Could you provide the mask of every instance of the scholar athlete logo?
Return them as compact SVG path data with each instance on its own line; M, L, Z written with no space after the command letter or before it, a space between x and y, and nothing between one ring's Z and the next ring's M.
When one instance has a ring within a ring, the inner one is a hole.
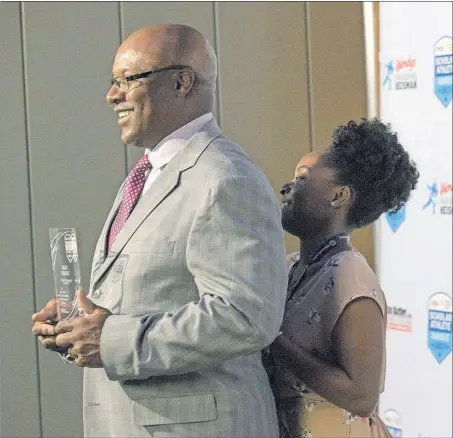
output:
M452 215L452 184L446 181L441 181L439 185L435 179L431 184L427 184L426 186L428 193L428 198L425 204L423 205L422 210L426 210L431 212L433 214L439 213L443 215Z
M428 346L431 352L439 364L443 362L446 357L451 353L452 349L452 300L450 296L442 292L438 292L430 296L428 303Z
M406 204L405 204L396 212L387 212L385 216L386 216L387 223L388 223L392 231L395 233L406 219Z
M396 90L413 89L417 88L417 75L416 73L417 63L415 58L408 56L409 57L398 58L393 60L389 60L384 66L385 70L384 78L382 86L390 91L393 87Z
M452 60L453 56L452 41L452 36L444 36L435 43L434 52L434 91L436 96L444 107L448 107L452 99L453 91L453 64Z

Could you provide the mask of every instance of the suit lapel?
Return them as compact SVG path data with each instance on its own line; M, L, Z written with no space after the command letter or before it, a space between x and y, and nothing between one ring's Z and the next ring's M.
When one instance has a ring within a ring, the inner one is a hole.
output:
M100 268L104 262L107 254L106 253L108 234L111 224L113 220L121 202L123 189L125 182L124 180L116 196L112 207L109 213L100 235L95 251L91 277L90 285L90 289L92 288L95 279Z
M116 197L112 208L108 216L102 231L101 240L101 246L100 250L101 250L102 257L104 260L107 254L106 252L107 250L109 232L111 224L115 217L121 202L123 194L123 190L126 180L122 184L118 193Z
M184 147L170 162L162 171L132 212L121 231L118 235L111 249L99 269L93 278L93 288L94 288L116 259L124 247L143 222L163 200L178 188L181 173L189 168L193 167L200 156L208 146L221 132L215 120L212 120L200 131L194 135ZM110 224L119 205L122 194L122 190L120 190L104 227L102 240L103 246L101 250L102 255L106 246L106 241Z

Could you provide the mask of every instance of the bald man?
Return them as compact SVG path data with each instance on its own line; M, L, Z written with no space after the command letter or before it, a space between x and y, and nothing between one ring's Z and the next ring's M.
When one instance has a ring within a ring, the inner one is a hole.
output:
M282 321L286 284L284 240L278 204L268 181L237 144L223 136L212 114L216 83L216 56L211 46L201 34L186 25L153 25L135 32L122 43L115 57L112 84L106 99L117 114L123 143L142 149L144 153L121 187L106 221L96 247L88 296L78 293L78 299L85 316L53 324L56 318L55 301L33 316L35 333L48 350L67 349L77 365L84 367L84 431L86 437L278 437L278 430L273 398L259 352L275 339Z

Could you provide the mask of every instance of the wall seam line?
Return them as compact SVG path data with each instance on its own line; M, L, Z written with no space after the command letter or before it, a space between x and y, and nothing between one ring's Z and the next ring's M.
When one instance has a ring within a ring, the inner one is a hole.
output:
M119 44L120 46L123 41L124 35L125 34L124 25L124 18L123 3L122 1L118 1L118 7L119 29ZM125 176L126 178L129 172L129 163L127 149L127 145L123 145L124 156L125 170Z
M23 94L25 138L26 159L27 167L28 200L29 210L30 240L30 247L32 266L32 272L33 306L35 311L37 311L36 282L35 267L35 253L33 237L34 232L33 221L33 214L32 197L30 147L29 118L29 109L28 94L27 77L26 40L24 19L25 21L25 6L23 1L18 4L19 9L21 44L21 59L23 75ZM38 342L35 342L36 366L38 398L38 406L39 432L41 438L43 435L42 406L42 399L39 350Z
M306 45L306 73L307 79L308 101L308 124L309 130L308 134L310 147L310 153L315 149L315 142L313 108L314 107L313 96L312 64L311 49L312 51L311 38L310 4L306 1L305 4L305 15L304 19L305 23Z
M220 70L220 57L218 52L220 44L219 43L219 37L218 33L219 27L219 14L217 2L213 1L212 3L213 7L213 19L214 41L214 50L216 54L217 58L217 78L216 95L216 99L217 119L219 127L222 128L222 124L221 103L220 105L221 97L221 93L220 86L221 82L220 79L221 75Z

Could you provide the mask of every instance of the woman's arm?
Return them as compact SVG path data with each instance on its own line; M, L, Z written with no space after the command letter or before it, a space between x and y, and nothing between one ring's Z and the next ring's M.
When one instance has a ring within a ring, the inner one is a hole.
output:
M271 347L272 354L276 355L288 368L311 389L327 400L355 415L366 417L372 413L377 404L380 391L381 373L384 362L384 349L385 329L384 318L378 304L372 299L365 297L360 297L347 305L338 320L332 332L332 340L333 350L337 364L330 364L316 356L308 350L299 346L284 334L276 338Z

